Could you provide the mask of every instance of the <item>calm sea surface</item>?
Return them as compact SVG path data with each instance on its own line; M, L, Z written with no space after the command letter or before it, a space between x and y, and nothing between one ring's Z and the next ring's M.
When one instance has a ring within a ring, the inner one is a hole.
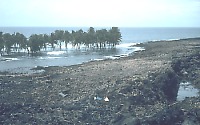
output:
M105 49L99 50L89 49L83 48L79 50L73 48L69 46L70 48L66 50L63 46L62 50L56 49L58 50L52 51L50 48L48 51L44 51L34 56L29 56L25 53L15 54L11 56L0 57L0 71L21 72L26 73L30 72L30 69L39 66L66 66L78 64L94 60L100 60L108 58L118 58L121 54L121 56L125 56L141 48L131 47L129 46L138 43L157 40L170 40L186 38L200 37L200 28L120 28L122 36L122 40L121 44L114 49ZM23 34L28 37L32 34L49 34L57 30L69 30L67 31L83 29L85 32L89 29L85 27L27 27L0 27L0 31L6 33L10 33L19 32ZM97 27L94 29L103 29ZM109 28L104 27L108 30Z

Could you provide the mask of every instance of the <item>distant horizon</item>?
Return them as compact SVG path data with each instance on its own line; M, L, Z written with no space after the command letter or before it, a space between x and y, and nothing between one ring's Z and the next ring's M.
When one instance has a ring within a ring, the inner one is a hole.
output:
M198 27L189 26L177 27L173 26L175 27L168 27L162 26L164 27L156 26L158 27L154 26L148 26L144 27L146 26L142 27L143 26L139 27L133 27L129 26L131 27L126 26L0 26L0 27L5 28L9 28L10 27L10 28L14 27L18 27L19 29L19 27L28 28L87 28L91 27L98 28L109 28L113 27L124 28L200 28L200 26Z
M122 35L123 40L130 40L131 42L131 39L143 39L143 36L140 35L145 34L149 37L152 37L153 40L157 39L157 35L162 36L162 38L172 39L181 38L193 38L200 37L200 27L117 27L119 28ZM73 31L77 31L81 29L85 32L87 32L89 28L90 27L0 27L0 32L7 33L21 33L25 35L27 37L31 36L33 34L49 34L56 31L57 30L69 31L69 32ZM112 28L110 27L94 27L95 30L99 30L104 29L108 30ZM153 33L156 37L152 36ZM147 41L145 40L138 40L141 41ZM128 33L129 35L126 34Z

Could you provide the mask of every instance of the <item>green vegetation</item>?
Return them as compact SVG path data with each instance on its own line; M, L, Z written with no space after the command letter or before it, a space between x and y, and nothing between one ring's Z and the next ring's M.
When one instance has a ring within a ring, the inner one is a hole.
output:
M62 44L64 43L67 50L67 48L68 44L72 44L74 48L80 49L80 45L84 45L89 48L101 48L114 47L120 43L121 41L121 35L120 31L118 27L112 27L112 28L108 30L106 29L96 30L92 27L90 27L87 32L85 32L81 29L77 31L73 31L73 29L71 32L62 30L57 30L50 34L33 34L28 38L27 38L22 34L17 32L17 33L12 34L0 32L0 52L2 56L4 53L11 54L11 52L20 52L18 51L23 50L26 52L31 53L35 53L47 48L47 46L49 46L53 49L55 49L56 44L57 45L61 48Z

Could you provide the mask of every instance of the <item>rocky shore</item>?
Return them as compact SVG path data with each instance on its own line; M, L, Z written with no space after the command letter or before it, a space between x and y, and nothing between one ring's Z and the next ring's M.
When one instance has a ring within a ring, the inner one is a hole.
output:
M113 60L96 61L73 66L61 67L38 67L32 70L43 70L45 71L33 74L26 74L2 72L0 76L1 99L0 104L0 124L13 124L17 125L26 124L41 124L64 125L68 124L99 125L109 125L113 124L118 125L200 125L200 96L187 98L182 101L176 100L180 82L184 81L188 81L199 90L200 88L200 38L192 38L186 39L170 41L163 41L151 42L135 45L146 48L145 50L136 52L131 56Z

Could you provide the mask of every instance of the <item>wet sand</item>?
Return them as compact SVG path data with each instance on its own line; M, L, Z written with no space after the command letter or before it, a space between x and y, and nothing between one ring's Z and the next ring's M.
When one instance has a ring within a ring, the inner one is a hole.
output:
M187 98L182 101L176 101L176 97L178 92L179 83L184 80L189 81L198 89L200 89L200 72L199 68L200 62L199 58L200 46L200 38L189 39L170 41L159 41L140 44L135 46L145 47L145 51L138 51L131 56L113 60L108 60L96 61L73 66L61 67L39 67L35 70L45 70L44 72L32 74L9 73L7 72L0 73L1 98L0 109L0 124L6 124L79 124L129 124L133 125L140 124L183 124L190 123L199 124L200 112L200 97L195 97ZM104 97L108 97L109 101L104 101ZM189 115L192 119L188 118Z

